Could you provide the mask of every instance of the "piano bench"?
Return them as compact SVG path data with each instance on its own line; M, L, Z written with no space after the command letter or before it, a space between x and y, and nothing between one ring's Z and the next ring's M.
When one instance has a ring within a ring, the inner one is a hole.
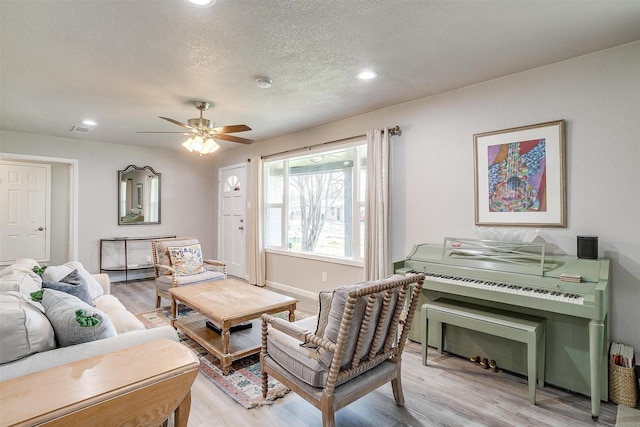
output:
M544 319L531 320L499 313L488 311L486 307L482 307L451 300L441 299L428 303L421 306L422 334L422 357L423 365L427 366L428 328L429 319L435 322L437 349L440 354L442 353L444 338L443 331L444 323L509 339L527 344L527 355L529 398L531 404L535 405L536 385L536 378L540 387L544 387L545 352Z

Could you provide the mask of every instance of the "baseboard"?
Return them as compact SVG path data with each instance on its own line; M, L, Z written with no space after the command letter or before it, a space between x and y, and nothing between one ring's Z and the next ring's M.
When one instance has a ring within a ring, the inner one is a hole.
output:
M278 289L297 295L309 298L316 300L318 299L318 293L313 292L304 290L286 285L280 283L269 281L265 281L266 285L273 288Z

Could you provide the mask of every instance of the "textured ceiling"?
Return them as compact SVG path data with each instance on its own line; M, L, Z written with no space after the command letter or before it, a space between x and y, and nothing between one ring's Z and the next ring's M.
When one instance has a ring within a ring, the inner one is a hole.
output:
M179 149L184 136L173 134L139 134L135 131L181 131L178 127L157 117L164 116L184 122L198 114L191 101L204 99L213 105L204 115L219 125L247 124L254 130L234 135L261 140L357 114L534 68L640 39L640 1L490 1L364 0L218 0L212 8L194 8L182 0L125 0L40 1L0 0L1 33L0 66L0 123L1 129L116 143ZM83 136L69 131L88 116L100 124ZM365 68L375 69L379 76L374 81L358 81L355 73ZM254 79L263 76L274 80L271 89L258 89ZM223 150L238 146L222 141Z

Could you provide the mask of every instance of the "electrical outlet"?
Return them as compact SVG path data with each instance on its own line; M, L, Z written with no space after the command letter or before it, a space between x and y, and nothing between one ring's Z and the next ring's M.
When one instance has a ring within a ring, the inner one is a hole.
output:
M327 272L322 272L322 281L325 282L327 281Z

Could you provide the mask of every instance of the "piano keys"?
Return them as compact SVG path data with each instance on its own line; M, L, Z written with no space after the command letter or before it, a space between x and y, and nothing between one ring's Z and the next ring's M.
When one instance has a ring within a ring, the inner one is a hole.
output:
M610 295L610 271L608 259L580 259L569 256L546 255L544 244L505 244L464 239L445 238L444 245L417 244L406 259L395 263L394 269L397 274L425 273L426 278L423 288L423 295L419 305L442 297L467 302L493 309L546 318L546 357L545 378L547 383L590 396L592 403L592 417L596 420L600 412L600 400L608 400L608 318ZM526 375L526 354L519 344L507 340L448 326L445 333L445 351L465 357L480 355L496 361L507 370ZM414 322L409 339L420 341L421 322Z
M584 305L584 296L576 293L557 291L553 291L545 289L540 289L527 286L522 286L515 284L509 284L470 278L456 277L446 275L430 273L426 273L427 280L437 282L454 284L493 291L525 296L574 304ZM412 269L411 273L420 273Z

